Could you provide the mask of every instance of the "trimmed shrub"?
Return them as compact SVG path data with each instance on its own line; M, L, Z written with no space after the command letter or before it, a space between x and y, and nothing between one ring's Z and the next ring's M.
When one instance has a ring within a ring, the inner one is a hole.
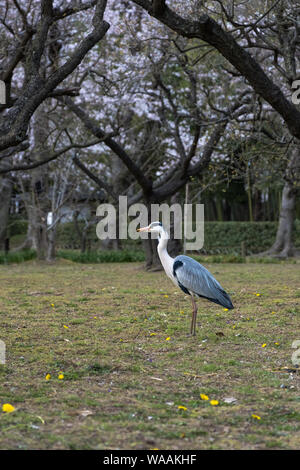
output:
M1 254L0 252L0 264L20 263L26 261L36 258L36 252L33 250L22 250L24 251L14 252L10 252L6 254Z
M206 222L204 228L204 246L200 253L207 254L227 254L242 255L242 242L244 245L245 255L255 254L266 250L271 247L275 240L278 225L277 222ZM300 247L300 221L295 221L295 245Z
M94 252L94 251L83 253L78 252L69 250L71 251L60 250L58 253L58 257L70 260L75 262L86 263L97 263L128 262L136 262L145 260L145 256L143 252L138 251L120 250L121 251L111 250Z

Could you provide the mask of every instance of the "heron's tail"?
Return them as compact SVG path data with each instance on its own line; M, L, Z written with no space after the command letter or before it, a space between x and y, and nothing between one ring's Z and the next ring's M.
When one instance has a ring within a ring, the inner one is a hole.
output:
M222 289L217 288L219 289L218 290L217 294L214 298L208 297L199 294L195 294L199 297L200 297L204 298L208 300L224 307L228 309L233 309L234 307L230 298L228 294Z
M231 300L229 296L223 289L219 289L219 294L217 298L219 304L228 309L233 309L234 307Z

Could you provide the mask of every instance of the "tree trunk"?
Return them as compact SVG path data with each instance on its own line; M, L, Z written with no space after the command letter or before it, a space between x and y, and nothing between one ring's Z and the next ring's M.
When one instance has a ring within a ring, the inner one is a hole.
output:
M262 192L258 189L256 189L254 193L254 212L253 217L256 222L263 220L263 213L262 196Z
M56 234L56 227L58 226L54 226L53 228L48 231L47 237L48 241L47 246L47 255L46 259L50 262L55 260L56 254L55 248Z
M4 248L4 244L7 237L7 229L9 214L9 210L11 198L12 190L12 183L10 179L6 178L0 178L0 202L1 200L0 209L0 249Z
M271 255L284 258L296 255L296 251L293 242L293 234L295 211L297 188L296 182L299 175L300 158L299 149L295 148L292 153L291 159L286 170L285 183L282 194L281 205L278 228L275 242L271 248L263 254Z
M271 255L275 255L279 257L287 257L295 255L295 249L293 243L292 237L293 233L294 217L295 204L296 200L296 190L291 186L289 182L286 182L282 194L281 210L280 212L279 223L275 242L272 247L268 250L267 254Z
M49 195L48 172L46 166L40 166L32 171L30 175L31 177L30 199L29 204L30 208L29 213L29 222L33 248L37 250L37 257L40 261L48 259L48 248L47 219L47 215L51 208ZM33 131L35 144L35 148L31 155L31 159L35 161L39 160L43 160L49 151L46 144L49 131L49 123L45 105L41 105L35 113Z

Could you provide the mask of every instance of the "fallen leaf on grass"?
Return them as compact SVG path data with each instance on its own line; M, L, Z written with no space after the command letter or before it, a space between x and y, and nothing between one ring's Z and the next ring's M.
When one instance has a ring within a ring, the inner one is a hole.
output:
M89 410L85 409L87 410L81 410L78 412L81 416L86 417L93 414L93 412Z
M224 403L231 404L235 403L236 401L237 403L237 399L233 397L226 397L223 399Z

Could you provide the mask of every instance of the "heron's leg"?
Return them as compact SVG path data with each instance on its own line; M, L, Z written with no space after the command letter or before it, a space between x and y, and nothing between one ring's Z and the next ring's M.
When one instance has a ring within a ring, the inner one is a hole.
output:
M191 322L190 333L192 336L193 331L193 327L194 311L194 301L193 296L191 296L192 302L192 317Z
M191 327L191 335L195 335L195 325L197 310L197 308L193 295L191 295L192 301L193 310L192 314Z
M194 301L195 302L195 306L194 319L194 330L193 334L195 337L196 333L196 321L198 308L196 302Z

